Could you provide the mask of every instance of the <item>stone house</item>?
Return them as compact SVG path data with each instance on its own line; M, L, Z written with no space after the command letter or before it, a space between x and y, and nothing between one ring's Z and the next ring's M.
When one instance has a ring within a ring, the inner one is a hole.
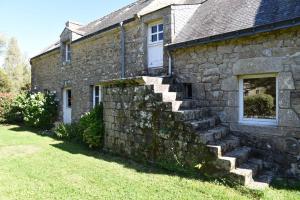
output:
M105 134L105 150L158 163L176 157L176 161L188 166L194 166L198 162L207 163L204 157L211 154L214 158L210 166L248 185L256 182L252 179L269 182L274 173L300 178L300 1L280 0L139 0L104 17L85 25L68 21L58 41L31 59L32 71L32 91L54 91L60 103L60 120L66 123L78 120L82 114L89 111L94 105L102 101L104 105ZM258 105L249 103L247 97L256 98L256 92L244 92L247 90L258 91L272 100L273 106L268 110L259 110Z

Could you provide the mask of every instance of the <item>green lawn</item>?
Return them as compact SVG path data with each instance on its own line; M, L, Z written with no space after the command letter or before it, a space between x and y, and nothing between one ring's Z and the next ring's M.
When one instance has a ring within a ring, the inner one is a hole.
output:
M44 137L17 126L0 126L0 200L13 199L80 199L84 200L91 199L111 199L115 200L126 199L178 199L182 200L187 199L236 199L240 200L245 199L300 199L300 191L294 188L288 189L271 188L261 192L255 191L251 191L241 187L237 188L232 188L218 183L169 174L166 171L140 165L121 158L105 155L91 151L79 145L61 142L48 137ZM280 188L287 188L283 186Z

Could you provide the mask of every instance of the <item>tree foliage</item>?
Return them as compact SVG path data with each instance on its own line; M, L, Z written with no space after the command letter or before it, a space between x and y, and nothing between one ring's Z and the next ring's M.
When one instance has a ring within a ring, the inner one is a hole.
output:
M19 92L30 83L30 68L29 64L24 57L21 52L19 48L17 40L15 38L11 38L9 42L5 57L4 65L4 69L9 79L14 81L11 81L11 90L14 94Z
M5 70L0 69L0 93L3 93L10 92L11 86L11 82L9 78L5 72L3 71Z
M3 53L6 42L5 38L3 35L2 36L0 32L0 55Z

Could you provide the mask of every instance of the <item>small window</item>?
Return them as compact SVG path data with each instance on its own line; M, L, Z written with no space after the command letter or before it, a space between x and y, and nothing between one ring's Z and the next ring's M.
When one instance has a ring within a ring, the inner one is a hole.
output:
M69 42L67 42L63 45L65 46L64 59L65 62L70 62L71 60L71 46Z
M67 92L67 107L70 108L72 107L72 93L70 89L69 89L65 92Z
M277 83L277 77L274 75L265 75L261 76L246 76L240 79L240 121L245 122L252 123L250 122L258 123L260 122L264 124L276 124L277 122L278 100L277 99L278 94Z
M151 37L150 41L151 43L162 42L164 39L164 25L160 23L161 24L150 25L150 31L151 29L150 34Z
M101 86L94 86L93 97L94 95L93 100L93 104L94 106L99 105L102 101Z
M184 83L184 98L187 99L192 99L193 96L192 91L192 84L190 83Z

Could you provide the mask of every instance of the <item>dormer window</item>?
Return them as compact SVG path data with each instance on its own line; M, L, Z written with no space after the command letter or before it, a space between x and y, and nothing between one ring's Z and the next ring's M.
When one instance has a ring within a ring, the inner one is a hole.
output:
M64 55L64 61L69 63L71 60L71 47L69 42L65 42L67 43L64 43L64 48L65 46L64 50L65 48Z

